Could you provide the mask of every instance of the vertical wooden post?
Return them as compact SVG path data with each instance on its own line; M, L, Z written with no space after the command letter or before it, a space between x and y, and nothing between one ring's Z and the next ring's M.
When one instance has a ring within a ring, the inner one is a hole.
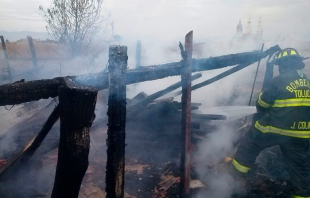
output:
M8 58L7 52L5 44L4 37L2 36L0 36L1 41L2 45L2 48L4 53L7 69L8 75L10 80L12 81L12 75L10 65Z
M141 62L140 64L141 58L141 41L139 40L137 41L136 52L136 70L139 66L140 68Z
M191 132L190 128L191 116L190 118L191 112L190 104L191 102L191 80L192 56L193 34L193 30L186 35L185 40L185 58L181 74L182 86L182 96L181 100L182 104L182 136L181 171L181 192L184 197L188 197L190 190L190 158L191 136Z
M32 59L33 67L36 68L38 67L37 62L36 54L35 49L33 43L32 37L31 36L27 36L28 41L31 53Z
M127 59L128 61L127 52L127 46L110 46L109 51L109 64L108 68L109 72L109 85L108 108L108 113L107 111L108 119L107 155L106 176L106 188L107 198L124 198L124 178L125 156L125 135L126 113L126 77Z
M96 103L97 91L90 88L78 87L75 84L70 86L60 86L59 91L60 126L60 138L58 152L58 158L54 186L51 198L58 198L62 197L71 198L78 198L80 188L83 178L88 167L88 159L90 143L90 135L89 137L90 128L95 117L94 111Z

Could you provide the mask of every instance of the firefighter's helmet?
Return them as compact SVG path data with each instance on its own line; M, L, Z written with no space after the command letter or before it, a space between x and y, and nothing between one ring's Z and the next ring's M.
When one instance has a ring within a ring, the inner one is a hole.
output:
M296 49L292 48L287 48L282 50L277 54L277 55L275 63L277 65L281 65L281 63L285 62L290 59L293 59L302 61L303 59L303 57L301 57L299 52Z

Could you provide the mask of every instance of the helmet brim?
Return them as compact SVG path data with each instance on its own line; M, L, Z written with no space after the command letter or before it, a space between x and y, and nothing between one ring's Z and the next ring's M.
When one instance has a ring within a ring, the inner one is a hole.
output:
M304 59L303 57L299 56L286 56L288 57L283 57L276 60L275 60L274 64L276 65L280 65L285 62L291 60L298 60L303 61Z

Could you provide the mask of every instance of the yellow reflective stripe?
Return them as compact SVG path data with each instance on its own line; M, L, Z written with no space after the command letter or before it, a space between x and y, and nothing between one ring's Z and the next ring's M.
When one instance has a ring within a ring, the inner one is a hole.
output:
M303 196L298 196L294 195L293 198L310 198L310 196L305 196L307 197Z
M291 55L296 55L296 54L295 50L291 50L291 54L290 52Z
M273 133L277 134L282 135L293 137L302 138L310 138L310 131L306 131L288 130L282 129L271 126L265 126L261 125L257 120L254 127L259 130L263 133Z
M239 171L243 173L247 173L250 169L249 167L244 166L240 164L234 159L233 159L232 163L235 168Z
M288 56L287 51L284 51L282 56L287 56L287 54Z
M258 100L258 104L263 107L265 108L269 108L271 105L265 102L261 99L261 96L263 92L262 91L259 95Z
M276 100L275 99L274 105L273 103L272 107L291 107L306 106L310 106L310 98L295 98L293 99Z

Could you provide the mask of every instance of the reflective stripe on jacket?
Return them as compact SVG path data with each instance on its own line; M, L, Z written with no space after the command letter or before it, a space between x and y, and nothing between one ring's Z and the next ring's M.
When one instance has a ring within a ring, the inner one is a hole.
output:
M257 102L257 110L265 112L264 116L254 123L255 128L264 133L272 133L299 138L310 138L310 83L308 78L299 70L291 70L274 78L266 88L259 94Z

